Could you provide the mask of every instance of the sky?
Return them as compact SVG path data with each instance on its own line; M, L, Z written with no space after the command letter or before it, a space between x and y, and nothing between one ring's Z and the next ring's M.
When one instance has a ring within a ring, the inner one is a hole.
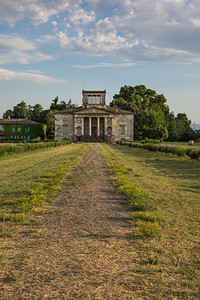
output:
M135 86L141 84L165 96L170 110L176 113L186 113L192 123L200 124L200 0L104 0L0 0L0 118L7 109L11 109L23 100L29 105L41 104L44 109L48 108L54 98L58 96L59 101L72 99L72 102L81 105L82 99L82 90L107 90L107 105L111 102L114 94L119 93L120 88L125 85Z

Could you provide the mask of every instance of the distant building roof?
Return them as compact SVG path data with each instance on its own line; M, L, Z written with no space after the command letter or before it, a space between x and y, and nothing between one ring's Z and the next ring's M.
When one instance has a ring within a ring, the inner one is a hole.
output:
M97 108L94 104L94 107L91 106L90 108L92 108L98 109L104 111L108 113L117 114L134 114L134 112L123 110L121 108L115 107L106 106L102 108L98 107ZM68 109L60 111L54 112L55 116L56 115L62 114L60 115L67 114L73 114L80 111L88 110L89 108L83 108L81 105L80 107L72 108L73 109Z
M9 118L5 119L0 119L0 125L32 125L40 124L42 123L38 123L38 122L27 119L14 119Z
M102 91L97 90L99 91L95 90L90 91L92 90L82 90L82 93L87 93L91 94L95 93L93 94L102 93L106 93L106 90L100 90Z

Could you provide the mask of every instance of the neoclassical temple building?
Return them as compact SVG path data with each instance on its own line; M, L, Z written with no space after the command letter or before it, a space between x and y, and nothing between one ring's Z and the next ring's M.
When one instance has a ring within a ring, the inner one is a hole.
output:
M55 114L55 139L58 140L71 139L74 141L96 142L115 141L122 139L133 140L134 138L134 113L120 109L121 108L106 106L106 90L102 91L88 91L82 90L82 106L57 112Z

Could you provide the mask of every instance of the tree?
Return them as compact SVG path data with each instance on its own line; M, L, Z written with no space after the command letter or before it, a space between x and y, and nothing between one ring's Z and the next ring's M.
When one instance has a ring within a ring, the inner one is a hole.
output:
M47 133L47 138L52 139L54 138L55 128L55 118L54 113L51 109L47 114L46 117Z
M131 111L135 113L135 124L134 128L135 132L135 139L153 138L158 138L159 126L161 125L165 127L167 126L167 117L169 113L169 108L166 104L167 101L163 94L160 95L156 93L156 91L149 89L147 89L145 85L138 85L134 87L125 85L124 87L121 87L119 94L115 94L113 97L113 101L109 104L112 106L116 106L122 108L122 109Z
M56 97L55 97L50 106L50 110L56 111L54 110L61 111L67 109L73 108L77 106L76 104L73 104L71 99L69 99L67 103L65 101L61 101L59 104L58 96Z
M58 96L56 97L52 100L52 102L50 106L50 110L59 110L59 106L60 107L58 103Z
M177 139L177 129L175 116L173 112L170 112L168 116L168 125L167 127L169 136L168 139L170 141L176 141Z
M32 111L32 120L36 121L37 122L43 123L43 120L41 116L42 116L43 108L40 104L37 104L33 106Z
M21 101L20 103L13 107L13 110L10 109L6 111L3 115L3 118L23 118L23 119L27 117L28 117L29 113L29 109L25 101Z
M27 105L25 101L21 101L20 103L15 106L14 105L13 111L15 119L16 118L22 118L22 119L26 118L28 113L28 109Z
M168 131L166 127L162 125L160 125L159 128L159 133L158 131L159 137L161 142L168 139L169 133L168 135Z
M176 120L177 136L177 140L180 141L188 141L188 140L193 138L194 136L194 132L190 125L191 125L191 121L190 121L185 113L181 113L177 114L177 115L175 119Z
M3 114L3 118L14 118L14 115L13 110L10 109L8 110Z

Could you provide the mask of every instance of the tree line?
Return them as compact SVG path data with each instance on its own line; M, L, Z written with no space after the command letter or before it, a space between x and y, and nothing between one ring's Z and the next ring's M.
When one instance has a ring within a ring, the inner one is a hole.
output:
M191 127L191 122L185 113L178 113L176 117L173 112L169 108L167 104L167 100L163 94L157 94L156 91L149 89L144 85L137 85L133 87L125 85L126 86L121 87L119 94L115 94L113 97L113 101L109 104L112 106L116 106L122 109L134 112L135 114L134 130L136 140L149 139L156 139L172 141L187 141L192 139L196 140L200 138L200 130L193 130Z
M115 94L111 103L110 106L115 106L135 113L134 130L134 135L136 140L151 139L156 139L172 141L187 141L191 139L195 140L200 139L200 130L193 130L191 127L191 122L185 113L178 113L176 117L167 104L167 100L163 94L157 94L157 92L151 89L147 89L145 85L128 86L126 85L120 88L119 94ZM55 122L54 112L77 107L77 105L72 103L71 98L68 102L62 101L60 103L58 97L55 97L51 103L49 109L44 109L39 103L33 106L27 105L25 101L22 101L11 109L7 110L3 115L3 118L27 118L47 125L47 138L54 138Z
M55 126L55 119L54 112L72 108L76 107L77 105L72 103L72 99L68 100L68 102L62 101L59 104L59 100L56 96L52 101L50 106L49 109L43 109L43 107L39 104L37 104L33 106L29 105L24 101L22 101L11 109L7 110L3 115L3 118L20 118L22 119L27 118L34 121L48 125L47 126L47 138L51 139L54 138Z

